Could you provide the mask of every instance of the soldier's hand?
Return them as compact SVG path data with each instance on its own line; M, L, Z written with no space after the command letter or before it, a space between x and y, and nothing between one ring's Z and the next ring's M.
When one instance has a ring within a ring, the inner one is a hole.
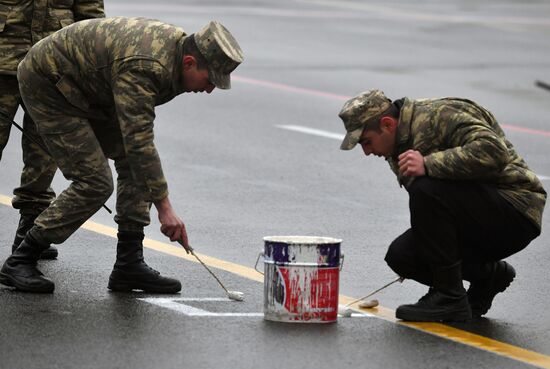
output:
M172 241L179 241L187 252L190 250L188 238L185 225L181 219L177 215L173 209L167 197L154 203L158 211L158 215L161 226L160 231Z
M426 173L424 161L424 158L420 152L415 150L409 150L399 155L398 160L399 169L400 173L404 176L411 177L415 177L424 176Z

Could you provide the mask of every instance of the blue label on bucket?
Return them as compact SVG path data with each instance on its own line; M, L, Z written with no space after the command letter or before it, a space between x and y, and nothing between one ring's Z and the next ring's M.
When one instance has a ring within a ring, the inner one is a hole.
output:
M340 265L340 243L306 244L290 244L286 242L281 242L265 241L265 245L264 256L266 260L270 260L277 264L281 265L291 263L309 263L316 264L320 267L336 267Z

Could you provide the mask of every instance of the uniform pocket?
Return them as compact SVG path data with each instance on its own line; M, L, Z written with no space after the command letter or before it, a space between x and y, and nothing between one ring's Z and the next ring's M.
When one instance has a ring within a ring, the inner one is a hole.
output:
M84 95L78 87L74 82L70 76L64 75L56 84L56 86L59 91L71 105L85 112L89 112L89 103Z

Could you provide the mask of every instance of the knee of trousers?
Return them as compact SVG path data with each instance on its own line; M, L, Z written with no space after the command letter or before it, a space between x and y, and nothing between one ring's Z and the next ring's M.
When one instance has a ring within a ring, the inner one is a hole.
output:
M407 189L409 194L409 202L412 210L420 206L424 206L432 204L439 202L440 196L442 195L441 190L444 185L443 181L426 177L421 177L415 180Z
M402 251L399 244L395 240L389 247L386 254L385 259L384 259L390 268L396 273L401 276L405 276L408 275L411 268L410 262L410 258L404 253Z
M104 172L99 175L95 175L92 179L86 182L86 188L83 190L91 197L97 199L98 203L101 202L100 207L111 196L114 190L113 178L110 170Z

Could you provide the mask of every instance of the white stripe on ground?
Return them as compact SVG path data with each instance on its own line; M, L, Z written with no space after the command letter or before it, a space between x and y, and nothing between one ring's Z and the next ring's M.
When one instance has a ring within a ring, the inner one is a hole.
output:
M219 301L225 302L227 301L232 301L228 299L204 298L196 298L192 299L180 298L140 298L139 300L164 308L166 308L189 316L198 317L263 317L264 313L238 313L230 312L226 313L220 312L212 312L191 306L178 302L181 301Z
M345 134L341 134L333 132L307 127L295 125L276 125L276 127L283 129L302 133L317 136L334 139L339 140L343 140ZM540 180L542 181L546 180L550 180L550 176L541 175L537 175Z
M292 125L277 125L278 128L294 131L307 134L328 138L339 140L343 140L345 135L317 129L302 126Z

